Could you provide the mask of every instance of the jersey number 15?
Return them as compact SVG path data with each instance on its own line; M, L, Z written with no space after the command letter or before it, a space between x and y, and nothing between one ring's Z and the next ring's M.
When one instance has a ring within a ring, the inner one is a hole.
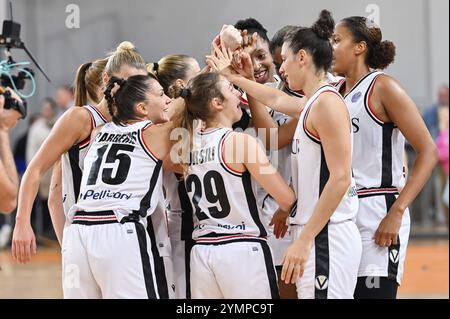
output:
M130 170L131 160L130 156L123 152L133 152L134 146L129 145L115 144L110 145L112 146L106 145L98 149L97 150L97 158L91 167L87 182L87 185L95 185L97 182L100 169L102 166L103 158L109 146L109 150L106 157L105 164L113 164L119 161L116 173L114 177L112 175L114 168L103 168L102 173L102 181L107 184L112 185L118 185L123 183L126 179ZM122 153L119 153L120 150Z

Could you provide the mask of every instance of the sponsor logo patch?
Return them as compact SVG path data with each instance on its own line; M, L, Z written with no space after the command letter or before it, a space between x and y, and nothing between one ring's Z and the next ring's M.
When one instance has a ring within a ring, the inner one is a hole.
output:
M356 93L352 96L351 102L352 101L354 103L355 103L361 98L362 94L362 92L358 92Z
M396 263L398 263L399 259L399 251L395 249L392 249L389 253L389 257L391 261L391 262Z
M323 275L320 275L316 277L315 281L315 285L316 289L320 290L324 290L327 289L328 285L328 279L327 277Z

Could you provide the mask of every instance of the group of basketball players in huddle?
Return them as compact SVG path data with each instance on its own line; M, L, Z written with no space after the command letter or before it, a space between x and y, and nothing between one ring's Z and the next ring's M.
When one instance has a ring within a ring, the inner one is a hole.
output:
M79 66L75 82L76 104L61 117L29 166L22 180L12 246L13 258L26 264L36 252L35 238L30 223L30 214L41 176L53 166L52 183L49 204L53 224L62 248L64 298L300 298L395 298L402 278L410 227L408 207L423 187L437 162L436 148L415 104L396 80L381 71L393 63L396 51L393 42L383 40L380 28L365 17L348 17L335 24L330 12L324 9L312 27L285 26L270 41L264 27L253 18L238 21L234 26L225 26L213 42L203 70L192 56L170 55L148 65L130 42L123 42L111 55ZM410 171L406 171L404 151L405 137L416 151L417 157Z

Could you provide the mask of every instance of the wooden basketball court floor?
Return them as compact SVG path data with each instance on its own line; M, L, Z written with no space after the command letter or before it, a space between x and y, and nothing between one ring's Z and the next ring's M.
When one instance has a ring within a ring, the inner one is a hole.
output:
M62 298L61 283L61 257L58 249L46 249L40 248L30 264L22 265L13 262L9 250L0 252L0 299L32 298L33 299ZM416 299L427 298L449 298L449 240L440 241L412 241L408 249L406 260L404 281L399 291L399 298L412 298Z

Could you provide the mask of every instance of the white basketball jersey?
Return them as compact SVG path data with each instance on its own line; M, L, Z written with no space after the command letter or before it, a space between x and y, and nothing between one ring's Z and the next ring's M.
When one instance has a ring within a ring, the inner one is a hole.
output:
M70 208L74 205L79 194L83 168L83 162L88 150L88 146L90 142L90 136L78 144L73 146L69 151L61 156L62 174L62 191L64 212L67 214ZM88 105L83 106L89 113L91 117L91 131L98 126L105 124L107 121L105 118L94 106Z
M405 138L394 123L385 123L378 118L371 110L371 105L370 100L374 85L378 77L384 73L381 72L371 72L362 78L344 97L346 103L349 109L354 135L354 147L352 165L358 191L363 189L382 188L380 189L402 188L405 182L404 171L404 156ZM345 79L338 83L337 89L342 90L345 83Z
M252 181L249 171L242 173L235 171L226 164L223 159L223 145L225 140L233 130L226 128L218 128L207 132L195 132L194 137L194 145L191 155L188 174L185 180L186 189L192 204L194 215L194 227L193 238L198 242L212 242L251 237L255 238L267 236L265 228L261 221L255 198L256 186Z
M319 96L325 92L332 92L340 96L336 89L330 85L326 85L319 89L308 101L299 119L299 122L294 137L292 145L292 154L291 158L292 168L293 187L297 197L297 207L292 210L291 217L291 224L303 225L307 223L314 212L315 207L328 180L329 176L329 172L321 142L319 138L315 136L307 130L306 121L311 108ZM336 223L348 220L353 220L356 216L358 208L358 201L353 178L352 183L342 200L330 219L330 223ZM350 170L347 174L352 174Z
M287 146L277 151L270 152L270 159L272 164L274 164L280 174L286 182L290 182L291 178L291 174L290 157L291 155L290 146ZM292 118L286 114L276 111L272 109L269 109L269 113L274 121L276 122L279 127L289 122ZM288 89L280 79L278 82L268 83L267 85L274 87L292 96L302 98L303 96L299 94Z
M182 213L183 209L181 204L179 192L179 179L174 172L163 171L163 185L165 198L166 206L170 213Z
M292 184L291 163L291 147L289 145L276 151L269 151L267 155L272 165L276 168L279 173L288 184ZM270 223L273 213L274 213L272 207L278 206L276 202L264 188L258 186L258 194L257 196L258 206L266 216L267 222ZM268 112L279 127L293 119L287 115L269 108L268 107ZM279 89L287 94L301 98L304 96L289 89L278 77L274 78L278 81L274 82L266 83L266 85ZM265 208L267 207L271 207L267 210Z
M133 213L138 213L142 218L151 214L157 206L159 201L163 201L162 186L162 161L156 158L145 144L142 133L153 124L149 121L142 121L128 126L120 126L113 123L106 124L96 136L84 160L84 169L78 201L70 210L69 218L78 211L93 212L106 211L110 210L114 212L118 220Z

